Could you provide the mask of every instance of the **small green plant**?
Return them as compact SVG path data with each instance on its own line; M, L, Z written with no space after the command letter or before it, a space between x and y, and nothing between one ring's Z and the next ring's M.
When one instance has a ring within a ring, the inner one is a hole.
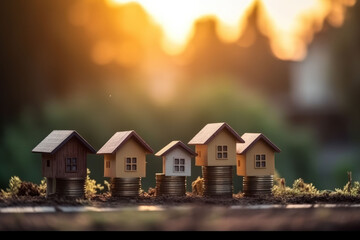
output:
M20 178L17 176L12 176L9 181L9 188L6 188L6 191L2 190L1 191L3 197L7 198L16 196L20 188L22 182Z
M106 180L104 180L104 185L106 186L107 192L110 192L111 190L111 184Z
M41 196L45 196L46 195L47 185L46 178L44 177L41 181L41 182L39 186L39 191Z
M96 181L96 180L90 178L90 174L91 172L88 168L87 171L87 176L85 182L85 198L90 199L93 197L94 197L98 190L100 191L104 189L104 188L101 184L97 184Z
M204 190L204 179L198 176L196 180L192 182L192 193L195 195L203 196Z

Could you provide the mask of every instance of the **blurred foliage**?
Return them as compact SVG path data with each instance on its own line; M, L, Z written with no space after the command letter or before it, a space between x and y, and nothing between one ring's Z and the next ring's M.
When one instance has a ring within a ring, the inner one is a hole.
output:
M335 84L342 109L349 119L349 128L353 130L350 132L353 138L360 142L360 108L358 107L360 102L360 93L359 95L360 87L360 17L359 13L360 9L360 3L359 2L352 8L350 8L346 18L346 23L343 27L332 33L331 37L332 41L330 40L333 65L333 69L331 71L331 81Z

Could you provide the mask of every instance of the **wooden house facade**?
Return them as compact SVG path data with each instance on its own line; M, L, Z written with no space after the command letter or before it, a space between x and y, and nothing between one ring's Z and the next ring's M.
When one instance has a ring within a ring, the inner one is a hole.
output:
M47 178L48 190L49 194L56 192L56 179L68 179L85 178L87 173L87 154L96 152L90 144L74 130L54 130L31 151L34 153L42 153L42 175Z

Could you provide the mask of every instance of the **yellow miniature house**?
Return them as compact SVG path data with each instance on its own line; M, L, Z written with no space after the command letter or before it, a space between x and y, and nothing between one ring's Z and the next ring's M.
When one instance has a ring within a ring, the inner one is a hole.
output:
M236 143L244 143L244 140L239 136L237 132L230 127L227 123L210 123L212 124L207 124L204 128L200 130L198 134L191 139L188 144L195 145L195 151L197 155L195 163L196 166L236 166Z
M236 147L237 157L237 175L242 176L267 176L274 175L275 169L275 152L280 152L280 149L271 142L266 136L261 133L246 133L242 135L242 139L246 142L242 143L238 143Z
M104 177L119 178L138 178L146 176L146 154L154 153L152 149L134 130L130 131L116 132L104 145L97 153L98 154L104 155Z

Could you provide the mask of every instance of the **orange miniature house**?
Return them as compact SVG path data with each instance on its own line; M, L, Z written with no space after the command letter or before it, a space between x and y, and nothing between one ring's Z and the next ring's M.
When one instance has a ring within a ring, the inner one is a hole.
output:
M195 151L197 155L195 163L196 166L236 166L236 143L244 143L244 140L239 136L237 132L230 127L227 123L210 123L212 124L207 124L204 128L200 130L198 134L191 139L188 144L195 145Z
M104 155L104 177L119 178L129 178L146 177L146 154L154 153L152 149L134 130L128 131L116 132L104 145L96 154Z
M274 175L275 169L275 152L280 152L280 149L271 142L266 136L261 133L246 133L242 135L242 139L244 139L245 143L238 143L236 148L237 152L237 175L242 176L265 176Z

